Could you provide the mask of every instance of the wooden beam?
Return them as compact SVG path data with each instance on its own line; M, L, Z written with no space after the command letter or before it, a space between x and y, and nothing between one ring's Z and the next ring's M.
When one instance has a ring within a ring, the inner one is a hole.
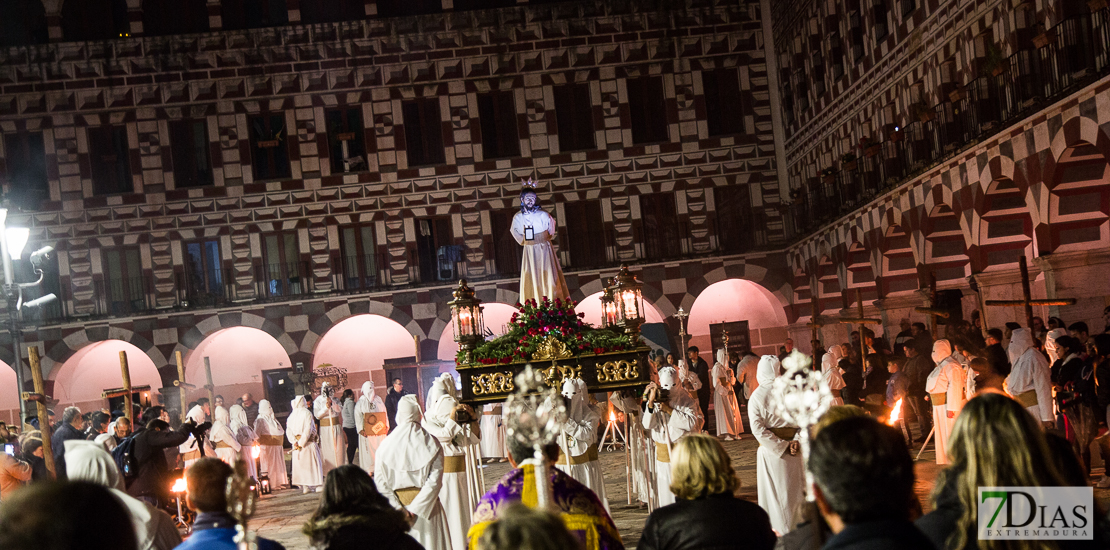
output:
M181 412L180 410L180 421L185 422L185 417L188 412L186 409L188 403L186 393L186 389L194 387L185 383L185 369L184 369L182 353L179 350L174 352L178 375L178 379L174 382L178 389Z
M35 393L40 399L35 399L37 406L40 432L42 437L43 458L50 477L56 479L56 471L51 441L52 436L45 396L45 392L40 358L37 346L28 346L29 364L32 374Z
M135 421L133 411L133 403L131 381L129 371L129 366L126 351L121 350L119 354L121 370L121 374L123 382L125 405L125 416L134 427Z
M916 312L947 319L950 318L950 312L946 310L941 310L932 308L924 307L915 307L914 310Z
M1074 299L1056 299L1052 300L986 300L985 305L990 306L1018 307L1031 306L1067 306L1074 305L1078 302Z

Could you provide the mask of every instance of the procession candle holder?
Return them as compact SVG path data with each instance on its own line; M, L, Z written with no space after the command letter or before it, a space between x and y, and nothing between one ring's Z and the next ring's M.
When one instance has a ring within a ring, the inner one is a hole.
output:
M629 272L627 265L622 265L617 275L613 280L612 289L617 311L619 325L624 329L625 333L634 336L638 336L640 328L644 321L643 310L642 289L643 285Z
M606 278L604 282L605 288L601 297L602 309L602 315L601 324L602 328L610 328L616 326L617 322L617 307L614 298L613 286L613 278Z
M183 513L181 501L181 495L187 490L187 486L185 478L180 478L175 480L170 490L175 495L177 507L177 515L174 519L175 525L190 529L190 525Z
M479 342L484 341L483 309L473 290L468 286L466 280L462 279L453 294L454 299L449 303L456 342L460 345L460 349L465 352L465 363L469 364L471 360L471 354Z
M805 466L806 500L811 502L815 499L812 490L813 479L808 463L810 449L809 430L831 406L833 398L830 389L821 372L810 368L812 359L795 350L782 361L784 373L775 379L772 386L772 406L777 415L799 428L801 454Z

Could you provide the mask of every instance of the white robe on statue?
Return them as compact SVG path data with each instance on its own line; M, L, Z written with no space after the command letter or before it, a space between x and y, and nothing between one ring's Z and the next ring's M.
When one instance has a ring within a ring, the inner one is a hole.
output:
M492 403L484 406L482 410L482 417L480 422L481 438L480 446L482 458L507 458L505 443L506 430L502 418L503 405L499 403Z
M440 441L443 451L443 485L438 496L446 514L452 550L466 550L466 536L471 524L473 506L469 486L478 474L467 468L466 450L480 442L477 421L463 426L449 417L459 403L455 395L454 378L448 373L443 373L433 384L427 396L427 413L422 422L423 428Z
M179 452L183 460L186 469L201 457L201 450L204 457L214 457L215 453L211 445L210 438L206 436L203 440L203 447L198 449L197 440L194 436L190 434L187 440L178 447ZM207 421L207 415L200 405L196 405L186 414L186 420L193 420L196 425L201 425Z
M286 436L289 442L293 445L292 462L292 484L305 488L321 487L324 482L323 467L320 448L318 444L319 437L317 431L312 412L307 408L307 402L303 396L298 396L292 403L292 411L287 419Z
M734 391L735 373L728 365L724 348L718 350L716 360L711 373L711 383L714 391L713 396L714 411L716 422L716 436L721 437L730 437L735 438L745 431ZM725 384L721 384L721 379L725 379Z
M215 411L213 424L209 433L209 437L215 449L216 457L233 467L239 456L241 450L241 446L230 426L230 416L228 410L221 406L217 406Z
M533 212L518 212L514 217L511 228L511 234L518 243L523 246L520 285L520 302L531 299L541 302L544 297L554 300L555 298L568 299L570 294L551 242L555 238L556 226L554 219L545 211L537 207ZM528 232L532 232L533 240L525 240Z
M346 464L346 453L345 435L342 430L341 405L331 398L326 396L322 390L320 395L313 401L313 414L319 421L319 441L323 464L323 472L325 476L333 469Z
M1033 347L1033 340L1028 328L1015 329L1007 352L1013 368L1005 380L1005 390L1023 405L1037 421L1054 422L1053 403L1050 366L1047 359Z
M376 473L374 479L380 493L388 498L395 508L407 510L418 518L408 533L427 550L451 550L451 545L446 516L439 498L443 482L443 454L439 442L421 426L421 415L418 403L414 395L406 395L398 402L395 420L397 424L378 448ZM419 489L408 505L402 504L397 492L411 496L415 489Z
M389 432L389 425L385 405L381 397L376 394L372 381L365 381L361 387L362 393L355 406L355 418L356 428L359 432L359 466L373 476L375 470L375 459L378 448Z
M622 392L611 393L610 400L616 409L625 414L625 421L628 428L627 436L631 452L632 488L636 497L640 502L648 503L651 491L649 466L647 460L651 460L651 452L649 447L651 440L644 430L641 418L640 400L629 394Z
M942 465L947 464L948 441L957 416L966 401L965 390L964 370L956 360L951 357L952 349L948 340L936 340L934 344L931 357L937 364L926 380L925 390L929 395L933 410L934 440L935 445L936 463Z
M805 500L805 469L801 454L791 455L788 449L790 443L798 438L797 434L787 439L780 437L783 433L775 433L779 428L790 429L790 424L774 412L772 386L774 379L780 375L780 362L774 355L764 355L757 366L758 387L753 393L748 405L748 414L753 433L759 443L757 454L757 489L758 503L769 515L772 528L782 536L794 529L797 509Z
M258 440L258 436L248 423L245 409L240 405L232 405L229 410L230 421L230 429L241 446L240 457L245 463L247 467L247 475L252 478L258 480L256 469L255 461L252 455L252 447Z
M600 416L587 405L588 390L584 381L579 379L569 379L563 382L562 396L571 399L567 412L567 419L557 442L560 448L560 455L556 467L593 491L609 513L609 506L605 489L604 480L595 444L598 436L597 430Z
M645 412L642 421L643 427L651 432L651 437L655 444L655 475L659 507L675 503L675 497L670 488L671 479L670 446L688 433L699 431L704 421L696 403L678 382L678 373L673 367L665 367L659 370L659 387L670 392L668 404L673 410L669 414L661 409L657 411L650 410Z
M258 402L258 416L255 421L254 429L260 445L260 474L265 474L268 478L271 489L277 489L290 485L284 454L284 429L276 418L272 406L268 400L264 399Z
M846 385L843 379L843 373L838 365L841 357L843 353L842 346L837 345L832 348L822 356L821 361L823 379L834 395L831 406L839 406L844 404L843 398L840 393Z

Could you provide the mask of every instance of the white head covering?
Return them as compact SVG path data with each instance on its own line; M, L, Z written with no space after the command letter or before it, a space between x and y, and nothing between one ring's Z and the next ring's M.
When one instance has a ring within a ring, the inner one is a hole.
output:
M231 430L236 436L245 435L253 441L257 439L257 435L251 426L249 425L245 409L240 405L236 404L231 406L229 410L230 422L229 426ZM245 428L246 432L242 432Z
M374 385L372 380L367 380L362 384L361 389L361 394L360 399L364 397L368 400L372 400L374 395Z
M837 361L833 353L830 351L823 354L821 361L822 367L822 372L828 372L833 368L837 366Z
M721 364L727 366L727 360L726 351L723 347L717 350L716 358L716 362Z
M263 399L258 402L258 416L255 422L255 428L256 432L260 431L267 435L284 435L284 429L276 419L272 406L267 399Z
M416 471L428 465L440 450L440 443L422 427L420 406L415 396L410 394L399 399L395 418L396 426L382 442L377 452L376 459L394 469L401 471Z
M584 388L579 384L580 380L572 379L566 379L562 386L561 395L569 400L568 410L568 414L571 419L580 420L585 416L587 407L587 394Z
M666 390L673 391L679 390L683 387L679 383L679 379L678 372L672 367L668 366L658 370L659 383L659 387Z
M1031 330L1027 328L1014 329L1012 336L1007 352L1009 359L1012 364L1028 350L1033 347L1034 343L1033 336Z
M213 424L213 429L221 425L228 425L230 422L230 416L228 410L222 406L218 406L215 410Z
M296 435L305 438L316 431L315 424L312 413L307 407L307 402L304 396L297 396L291 403L293 409L287 420L287 428L286 435L291 444L296 440Z
M934 341L931 357L934 363L938 365L945 359L951 356L953 352L952 346L948 340L944 339Z
M779 359L773 355L764 355L760 360L757 369L756 377L760 387L769 386L781 373L781 365Z
M1055 340L1060 337L1068 334L1067 330L1063 328L1058 328L1049 331L1044 342L1045 350L1049 356L1051 362L1054 362L1062 358L1059 347Z
M186 420L192 420L198 425L203 423L207 420L207 416L204 411L202 406L198 404L191 409L189 411L186 416Z
M840 360L845 357L844 349L844 345L834 345L829 348L828 352L832 357L833 365L838 365Z
M453 376L449 373L443 373L434 380L432 385L429 390L425 405L425 409L430 413L435 409L435 405L442 397L447 396L454 397L455 391L455 384Z

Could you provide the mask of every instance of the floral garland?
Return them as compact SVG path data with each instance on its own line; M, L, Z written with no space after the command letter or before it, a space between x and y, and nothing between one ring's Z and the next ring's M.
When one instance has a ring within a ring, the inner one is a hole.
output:
M573 311L576 304L573 300L556 298L552 301L545 297L542 301L529 300L514 305L518 310L511 318L508 332L498 338L481 343L471 353L471 362L484 365L509 363L529 360L540 344L549 337L554 337L579 354L598 354L632 349L638 344L627 335L607 329L596 329L583 321L584 314ZM457 364L463 364L466 355L460 351L456 358Z

